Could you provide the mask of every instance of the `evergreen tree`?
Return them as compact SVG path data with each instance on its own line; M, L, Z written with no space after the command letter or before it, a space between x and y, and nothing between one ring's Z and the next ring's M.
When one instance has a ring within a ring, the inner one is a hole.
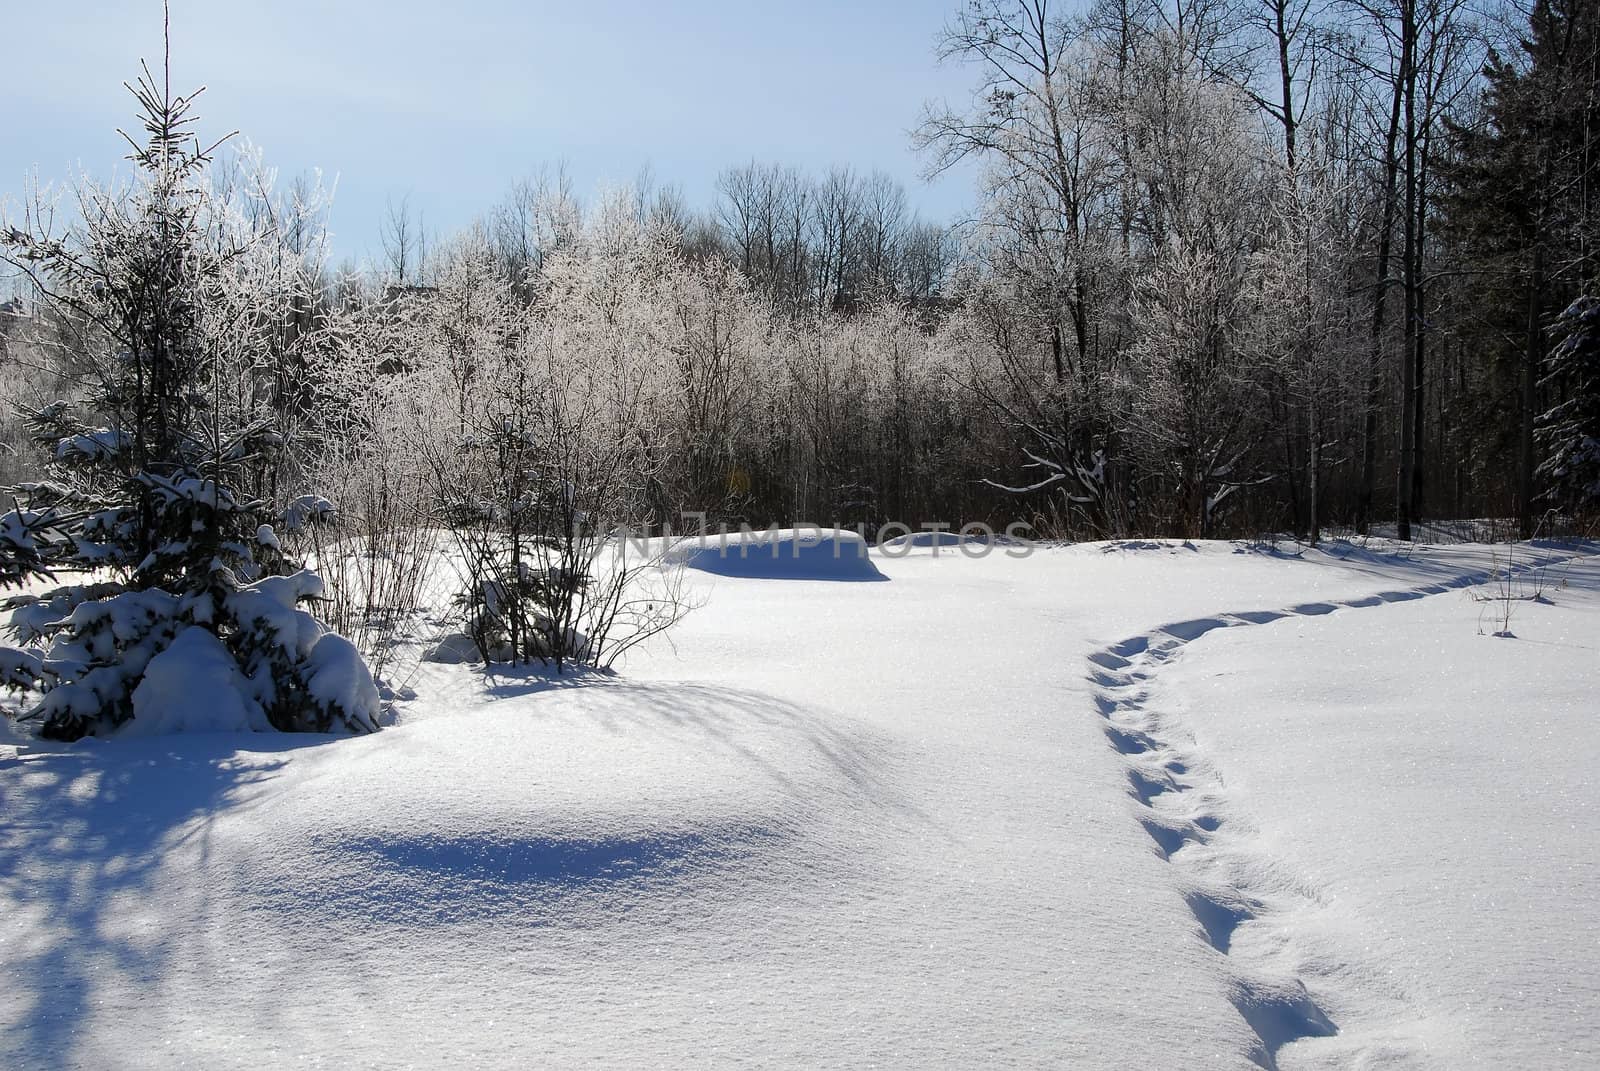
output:
M1538 435L1545 452L1538 474L1549 483L1551 498L1562 507L1581 513L1600 505L1600 299L1584 296L1567 308L1553 330L1558 339L1547 360L1548 380L1563 393L1563 400L1540 417Z
M1593 204L1600 139L1600 101L1595 93L1600 18L1590 0L1538 0L1531 11L1528 35L1519 43L1526 61L1520 65L1494 54L1485 68L1482 123L1451 128L1451 153L1441 169L1448 189L1443 200L1447 238L1470 272L1462 291L1463 329L1471 345L1487 358L1478 362L1467 421L1479 433L1480 468L1491 468L1501 458L1514 457L1515 492L1525 537L1531 533L1536 488L1534 422L1542 407L1538 376L1545 357L1547 313L1567 306L1595 277L1597 228Z
M193 675L216 686L217 727L368 731L376 727L378 693L361 658L346 640L326 632L303 607L322 592L318 576L289 567L271 522L298 524L308 512L297 507L275 517L267 503L240 494L247 472L285 444L284 432L272 415L247 420L223 400L223 364L249 337L255 315L228 266L244 255L205 184L212 153L192 135L194 95L176 96L146 68L134 87L146 138L130 142L137 177L130 189L81 188L82 219L58 236L34 216L0 235L0 255L31 279L55 317L71 324L94 384L84 399L48 405L31 417L35 437L46 449L51 478L15 487L12 510L0 517L0 588L70 572L105 579L12 599L13 627L23 646L0 649L0 681L36 697L24 716L42 722L41 734L65 740L112 730L137 717L167 718L165 683Z

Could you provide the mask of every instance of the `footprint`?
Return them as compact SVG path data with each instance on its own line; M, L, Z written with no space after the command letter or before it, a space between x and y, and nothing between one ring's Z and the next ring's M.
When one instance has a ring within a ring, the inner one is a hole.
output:
M1215 629L1228 627L1228 621L1219 617L1211 617L1170 624L1162 627L1161 631L1177 638L1184 643L1190 642Z
M1178 791L1178 787L1172 779L1164 776L1160 778L1152 777L1137 769L1130 769L1128 775L1131 794L1143 804L1149 806L1155 797L1167 792Z
M1190 772L1187 764L1173 757L1162 735L1159 718L1148 708L1149 690L1125 691L1135 683L1145 681L1188 643L1217 628L1264 624L1293 615L1321 617L1342 608L1367 608L1413 600L1482 582L1482 576L1463 575L1412 590L1393 590L1338 602L1305 602L1287 610L1247 611L1177 622L1116 643L1088 656L1094 667L1088 678L1102 689L1093 696L1110 745L1123 756L1151 756L1136 766L1130 761L1127 776L1128 792L1143 809L1137 820L1164 859L1171 861L1188 844L1205 841L1223 825L1223 817L1211 812L1209 785L1177 780ZM1258 1041L1249 1058L1267 1071L1277 1071L1277 1054L1284 1045L1303 1038L1332 1036L1339 1031L1298 978L1271 973L1244 974L1248 965L1239 965L1229 998ZM1232 956L1234 935L1240 924L1263 916L1263 903L1241 891L1222 895L1194 890L1183 897L1209 944L1221 954ZM1178 798L1198 788L1206 790L1189 808L1202 811L1187 821L1156 814L1155 799ZM1199 780L1209 783L1214 775L1206 772ZM1127 726L1130 720L1150 729Z
M1195 838L1181 830L1163 824L1155 819L1141 818L1140 823L1158 847L1163 857L1170 858Z
M1207 940L1218 952L1225 954L1229 953L1233 933L1241 923L1255 917L1261 905L1226 901L1220 898L1201 893L1190 893L1184 899L1205 932Z
M1290 616L1286 613L1279 611L1248 611L1235 613L1228 616L1241 621L1255 625L1264 624Z
M1149 647L1149 637L1141 635L1127 639L1110 647L1108 651L1117 656L1127 659L1143 653Z
M1151 752L1159 746L1154 739L1142 731L1124 729L1114 726L1107 726L1106 733L1114 748L1124 755L1133 755Z
M1273 983L1261 980L1239 982L1230 998L1241 1016L1258 1037L1261 1046L1253 1056L1255 1063L1269 1071L1277 1071L1277 1053L1285 1044L1308 1037L1328 1037L1338 1034L1337 1027L1314 1002L1302 983L1294 978Z
M1103 668L1113 670L1118 670L1126 668L1131 664L1128 659L1106 650L1097 652L1089 656L1090 661Z

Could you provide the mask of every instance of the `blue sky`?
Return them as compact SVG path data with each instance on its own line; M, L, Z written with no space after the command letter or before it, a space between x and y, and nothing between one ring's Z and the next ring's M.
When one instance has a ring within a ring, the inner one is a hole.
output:
M339 181L333 219L337 255L358 257L374 251L387 199L408 195L433 229L451 230L492 205L517 177L563 160L586 195L603 182L627 182L648 162L659 182L680 184L694 204L709 204L715 174L730 163L775 160L819 170L836 162L900 177L922 215L942 221L957 217L973 201L971 170L925 185L907 134L927 98L965 98L973 72L936 63L932 48L939 27L961 0L761 2L515 2L511 0L172 0L174 89L209 86L199 109L208 134L240 128L284 175L317 167ZM4 137L0 139L0 194L19 194L34 167L45 181L64 178L79 164L100 177L125 164L114 128L131 122L131 99L121 87L143 57L158 65L161 49L160 0L58 0L14 5L0 20L6 39Z

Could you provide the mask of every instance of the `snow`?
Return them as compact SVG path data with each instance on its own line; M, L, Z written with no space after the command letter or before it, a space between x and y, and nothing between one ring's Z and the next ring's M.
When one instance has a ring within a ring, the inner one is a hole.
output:
M271 638L272 643L297 656L308 656L322 634L322 630L314 618L300 609L300 601L322 595L324 588L322 580L313 572L303 570L290 575L263 577L229 594L228 600L231 611L240 623L248 622Z
M90 432L72 435L57 441L55 456L58 461L75 460L100 460L117 456L127 450L132 443L132 437L126 432L109 428L101 428Z
M238 631L217 635L218 607L212 591L177 595L158 589L117 591L117 585L90 580L52 590L27 591L7 601L0 629L0 682L14 691L5 700L49 732L52 719L88 721L90 730L106 731L130 717L150 714L149 725L124 731L140 734L262 730L289 708L301 727L321 729L334 724L358 733L375 730L381 709L379 691L356 647L344 637L330 634L299 604L323 593L323 581L314 573L303 570L292 575L265 577L224 594L224 616ZM36 703L17 702L18 695L39 697ZM232 666L220 663L232 644ZM156 674L146 687L141 678L148 672Z
M47 672L43 658L36 652L12 648L0 648L0 686L14 688L28 688Z
M246 697L247 687L231 654L209 630L192 625L177 634L173 641L150 661L132 695L133 718L118 731L121 737L159 735L183 732L227 733L271 731L271 726L260 706Z
M330 522L337 514L336 508L329 500L317 495L305 495L295 498L283 513L285 531L293 533L301 531L309 525Z
M904 548L932 548L957 547L968 541L960 534L948 531L922 531L894 537L883 542L880 548L886 550L898 550Z
M380 697L377 687L365 662L355 645L343 636L328 632L316 640L305 661L305 678L307 690L313 699L323 707L339 711L371 728L376 728L371 715L380 709Z
M866 542L859 533L839 529L799 528L717 533L683 539L666 554L668 562L720 576L763 579L877 581L886 579L873 563Z
M1233 941L1255 959L1293 965L1342 1029L1340 1038L1320 1046L1320 1066L1342 1067L1370 1053L1426 1054L1430 1067L1575 1067L1600 1065L1600 1035L1593 1018L1600 1001L1600 859L1587 818L1598 801L1593 773L1600 749L1595 719L1600 688L1600 563L1591 560L1547 571L1542 598L1514 602L1512 639L1496 638L1479 621L1479 607L1458 597L1396 600L1391 604L1214 633L1156 673L1143 706L1164 736L1192 751L1187 790L1160 797L1165 815L1178 818L1200 798L1219 824L1204 843L1182 849L1185 872L1247 889L1261 906L1242 919ZM1284 665L1316 665L1316 674L1284 674Z
M1495 570L1494 549L1431 545L1401 557L1378 546L1287 554L1206 542L1045 548L1030 554L870 556L885 583L747 583L689 570L698 608L672 633L629 657L620 676L547 677L423 663L391 727L373 736L209 735L26 746L0 770L1 1067L804 1065L1161 1067L1585 1066L1596 1044L1595 847L1584 836L1600 729L1592 717L1600 577L1580 563L1544 604L1518 606L1514 641L1482 635L1468 585Z
M470 636L464 633L457 632L448 634L429 644L421 656L423 661L450 664L458 664L481 661L481 655L475 642Z
M32 511L13 509L0 515L0 544L9 548L13 554L30 554L38 550L34 528L45 519L43 514Z
M889 556L903 556L913 550L930 550L934 555L950 548L960 548L960 552L974 556L991 552L996 547L1012 548L1020 555L1025 544L1019 539L976 526L957 531L943 530L927 530L912 532L886 539L879 546L879 552Z

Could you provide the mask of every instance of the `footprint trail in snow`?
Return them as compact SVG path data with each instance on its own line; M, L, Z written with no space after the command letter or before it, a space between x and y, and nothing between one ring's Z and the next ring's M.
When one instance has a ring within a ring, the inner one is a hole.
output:
M1319 910L1318 894L1273 860L1242 816L1230 814L1224 776L1196 748L1194 738L1180 719L1151 702L1151 686L1163 664L1178 656L1187 645L1217 629L1255 626L1293 617L1310 617L1413 600L1486 583L1492 575L1479 570L1423 586L1345 600L1303 603L1283 610L1233 612L1168 624L1099 649L1089 656L1089 678L1096 687L1094 699L1109 744L1124 760L1137 821L1162 857L1181 872L1179 888L1205 940L1230 963L1230 1000L1256 1037L1249 1059L1268 1071L1277 1071L1279 1050L1294 1041L1335 1036L1339 1030L1301 978L1311 974L1283 928L1263 927L1256 939L1244 940L1249 924ZM1582 554L1512 565L1510 574L1558 565Z

